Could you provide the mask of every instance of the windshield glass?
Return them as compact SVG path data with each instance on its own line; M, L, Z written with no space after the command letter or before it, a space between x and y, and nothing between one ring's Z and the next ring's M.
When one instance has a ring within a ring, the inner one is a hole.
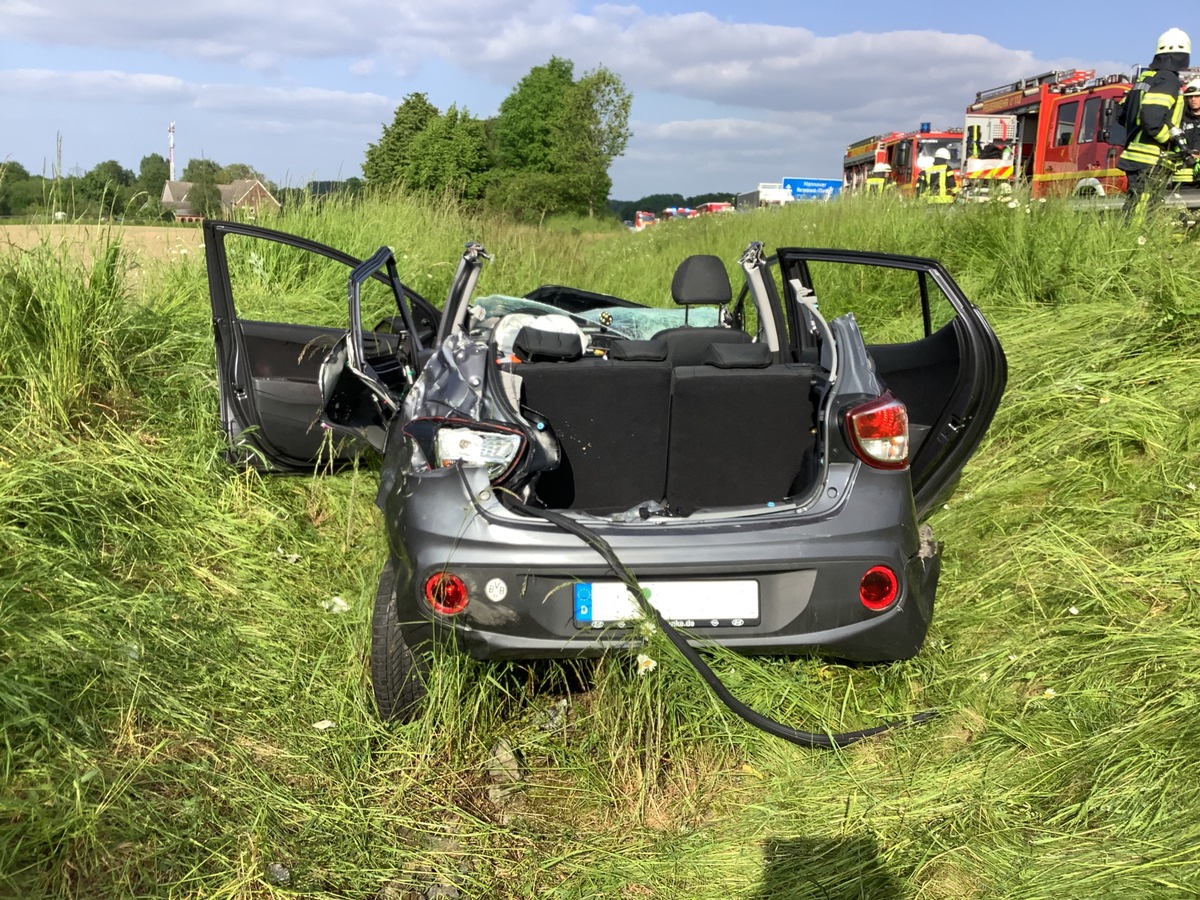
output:
M710 327L718 324L717 308L712 306L689 309L615 306L601 307L575 312L560 307L526 298L503 295L489 295L476 298L472 308L472 334L482 337L485 331L489 333L500 317L511 314L541 315L566 314L584 331L604 331L617 337L635 340L645 340L665 329L685 326L685 316L686 324L693 327Z
M951 155L950 165L955 168L959 166L961 150L961 138L918 139L918 165L922 168L927 168L935 163L934 155L938 149L948 149Z

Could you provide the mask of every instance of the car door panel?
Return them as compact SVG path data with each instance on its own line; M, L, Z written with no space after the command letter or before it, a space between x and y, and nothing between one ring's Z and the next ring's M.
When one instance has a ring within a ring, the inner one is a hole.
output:
M868 344L880 380L909 407L911 430L910 460L917 511L923 517L947 497L986 432L1000 400L1006 381L1006 363L1000 343L981 312L969 301L943 267L933 260L895 255L809 248L788 248L777 251L786 303L800 305L799 293L822 300L822 283L813 275L829 266L865 266L910 273L915 280L916 307L904 311L913 317L906 339L897 337ZM948 318L935 329L930 309L935 302ZM889 321L881 332L900 334L904 329ZM861 306L862 293L847 292L850 302ZM859 282L850 277L845 283L851 285Z
M205 242L218 369L221 425L235 444L231 458L260 468L287 471L310 471L318 464L338 466L349 462L364 448L356 435L337 429L331 435L325 416L326 399L322 390L322 369L332 350L348 338L347 281L362 262L346 253L308 240L251 225L211 221L205 223ZM390 329L396 317L431 335L436 330L439 314L434 307L399 283L394 271L367 275L405 299L401 316L384 319L378 327ZM286 310L288 283L300 298L296 314L324 320L317 324L269 321L239 317L239 287L248 281L255 289L253 298ZM406 349L404 332L363 330L359 322L358 336L377 354L389 353L398 358ZM286 282L268 269L271 256L264 244L290 247L294 280ZM238 247L239 258L231 261L226 242L231 236L247 247ZM315 287L318 269L324 277L324 307Z
M955 387L960 372L959 339L952 322L948 323L935 333L918 341L900 344L870 344L867 348L876 365L876 371L888 387L908 408L910 421L929 427L938 419Z

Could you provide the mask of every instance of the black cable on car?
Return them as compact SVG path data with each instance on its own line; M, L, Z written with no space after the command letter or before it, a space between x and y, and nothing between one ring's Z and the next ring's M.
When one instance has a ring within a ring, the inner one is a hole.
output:
M898 727L930 721L938 715L937 710L930 710L870 728L834 734L804 731L787 726L757 712L734 696L700 655L645 597L634 575L619 559L610 544L590 529L569 517L547 509L537 509L510 498L507 505L526 515L541 518L578 537L602 557L619 580L629 588L645 615L649 617L700 675L726 707L745 721L765 732L800 746L827 749L840 748Z

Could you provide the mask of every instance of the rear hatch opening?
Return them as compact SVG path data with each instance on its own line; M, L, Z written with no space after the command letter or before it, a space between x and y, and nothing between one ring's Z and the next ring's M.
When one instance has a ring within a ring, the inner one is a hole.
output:
M503 393L520 418L552 439L560 452L558 463L531 474L527 500L545 508L621 518L630 514L686 516L699 510L772 509L810 496L818 481L821 457L817 409L829 379L813 365L784 362L743 331L716 326L669 329L660 337L641 340L572 332L567 316L515 314L501 317L494 328L496 364L489 376L504 385Z

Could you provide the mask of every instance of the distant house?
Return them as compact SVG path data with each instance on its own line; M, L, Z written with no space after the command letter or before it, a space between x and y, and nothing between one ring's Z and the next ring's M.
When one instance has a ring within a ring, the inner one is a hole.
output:
M281 204L258 179L241 179L228 184L218 185L223 214L228 216L236 211L243 211L251 218L278 211ZM173 212L176 221L199 221L203 217L194 211L188 201L188 193L193 186L193 182L175 181L166 181L160 201L163 207Z

